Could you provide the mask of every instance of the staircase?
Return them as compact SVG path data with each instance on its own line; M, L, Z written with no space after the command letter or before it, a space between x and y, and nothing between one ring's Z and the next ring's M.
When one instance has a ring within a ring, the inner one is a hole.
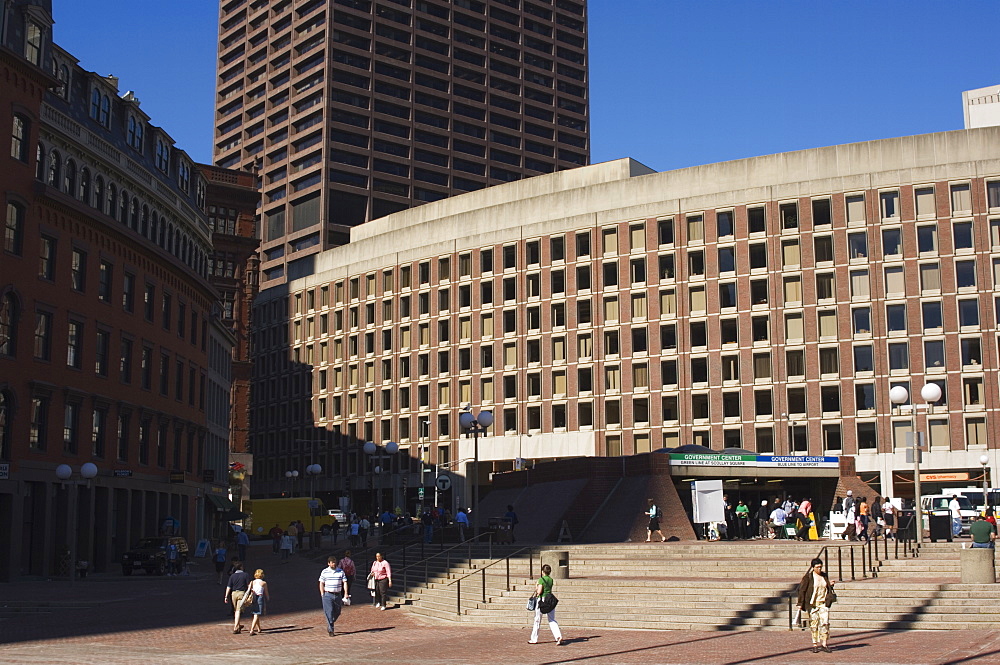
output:
M512 555L508 590L507 562L494 563L485 570L485 600L482 571L491 561L479 550L471 557L456 558L449 567L442 562L430 562L425 580L409 584L399 599L409 612L434 619L482 624L524 625L532 619L524 607L539 572L540 549L568 550L570 579L556 579L555 592L561 600L557 612L560 624L567 627L606 627L642 629L745 630L788 630L797 583L823 545L831 550L831 578L838 579L832 553L849 545L836 542L769 541L704 543L637 543L553 546ZM837 583L839 601L832 610L837 629L954 629L987 626L993 608L1000 604L1000 585L960 585L958 544L924 544L917 558L887 559L876 563L878 576L862 580L861 557L856 548L856 577ZM456 592L457 580L463 576L460 599ZM850 550L841 551L846 561Z

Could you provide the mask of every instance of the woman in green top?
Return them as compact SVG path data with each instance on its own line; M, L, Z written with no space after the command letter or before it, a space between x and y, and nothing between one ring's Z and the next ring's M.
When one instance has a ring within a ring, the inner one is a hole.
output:
M741 500L740 500L735 510L738 526L738 537L741 539L745 539L749 537L749 507Z
M551 576L551 568L547 563L541 567L542 576L538 580L536 585L535 594L538 598L538 602L536 605L534 623L529 643L533 644L537 643L538 633L542 615L541 608L541 600L552 592L553 580ZM559 626L555 617L555 611L554 609L547 613L549 627L557 645L561 645L563 641Z

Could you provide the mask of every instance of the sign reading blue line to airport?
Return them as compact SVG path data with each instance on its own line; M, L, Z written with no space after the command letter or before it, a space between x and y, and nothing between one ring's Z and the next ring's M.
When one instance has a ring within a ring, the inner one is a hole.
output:
M782 456L743 454L678 453L670 453L669 457L671 466L761 467L820 468L839 468L839 457L833 456L817 456L795 455Z

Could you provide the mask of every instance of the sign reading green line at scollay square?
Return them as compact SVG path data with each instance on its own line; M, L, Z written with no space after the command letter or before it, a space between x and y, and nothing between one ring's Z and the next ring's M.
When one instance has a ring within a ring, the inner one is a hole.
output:
M806 468L839 468L839 457L817 456L779 456L744 454L725 455L727 454L670 453L670 465L681 466L752 467L783 467Z

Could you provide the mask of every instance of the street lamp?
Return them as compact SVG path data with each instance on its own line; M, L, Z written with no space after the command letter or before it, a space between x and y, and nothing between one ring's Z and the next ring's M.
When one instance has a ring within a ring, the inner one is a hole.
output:
M78 491L79 485L77 481L72 481L73 486L70 503L70 529L71 533L69 553L70 585L74 585L77 572L78 510ZM98 467L94 464L89 462L82 465L79 472L81 477L85 480L85 484L90 488L90 481L98 475ZM55 470L55 474L63 488L73 475L73 468L66 464L59 464Z
M294 481L298 478L299 474L299 470L291 470L285 472L285 476L289 481L290 493L290 497L294 497Z
M920 474L921 436L917 434L916 415L916 403L911 405L911 415L912 449L914 469L914 503L916 524L915 533L915 540L918 545L922 543L922 519ZM939 385L932 383L927 383L921 388L920 395L928 404L928 409L942 397L942 391ZM895 386L890 389L889 394L890 401L899 407L909 400L909 392L905 386Z
M315 547L315 520L317 508L313 508L312 502L316 501L315 492L315 478L322 473L322 466L314 463L306 466L305 471L310 480L310 515L311 519L310 542L310 547Z
M398 452L399 448L398 443L391 441L388 442L381 448L371 440L364 444L363 450L373 460L378 459L380 463L384 458L390 458ZM380 465L376 465L373 469L374 474L379 478L377 490L376 503L381 504L381 473L384 468ZM375 505L376 510L383 506Z
M982 467L983 471L982 477L984 497L983 506L984 504L983 513L985 515L986 511L989 506L987 474L988 470L989 458L986 454L980 455L979 461Z
M487 428L493 424L493 414L489 411L481 411L478 415L474 415L469 407L459 415L460 426L473 434L474 442L473 492L472 508L473 512L473 537L479 537L479 512L478 508L479 484L479 464L478 441L480 433L485 435Z

